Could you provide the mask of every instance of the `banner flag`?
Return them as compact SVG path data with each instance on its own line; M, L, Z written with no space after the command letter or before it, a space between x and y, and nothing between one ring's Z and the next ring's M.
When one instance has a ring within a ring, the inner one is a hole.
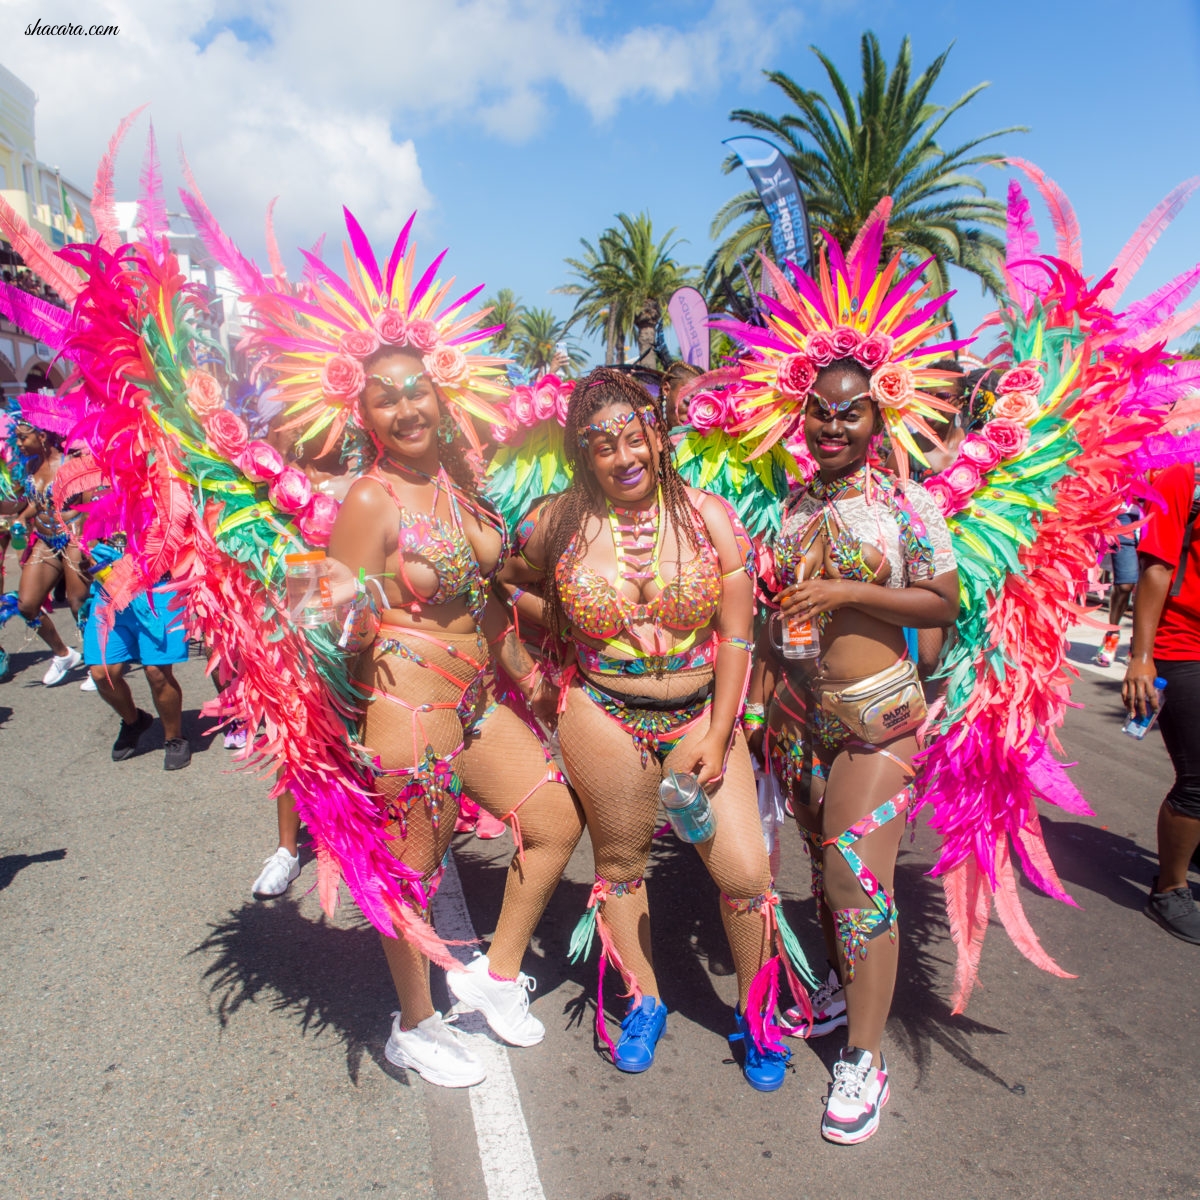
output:
M739 157L750 175L771 223L773 252L776 262L791 261L807 272L812 260L812 243L806 208L793 170L783 153L769 140L751 136L740 136L723 140Z
M668 312L679 342L681 355L684 361L706 372L710 365L710 339L707 325L708 309L703 296L695 288L683 287L675 291L668 303Z

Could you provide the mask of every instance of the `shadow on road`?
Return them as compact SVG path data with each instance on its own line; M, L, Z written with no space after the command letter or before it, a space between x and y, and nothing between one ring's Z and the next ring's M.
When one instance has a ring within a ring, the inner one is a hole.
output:
M1149 886L1157 872L1157 853L1134 841L1090 822L1052 818L1042 815L1042 827L1051 857L1063 881L1089 890L1123 907L1140 910L1144 906Z
M364 921L350 928L333 926L322 917L311 921L300 912L298 900L285 897L273 901L248 903L211 927L209 935L188 954L211 959L203 974L215 1003L214 1014L223 1029L245 1004L265 1003L271 1011L295 1019L302 1033L317 1036L329 1031L344 1044L349 1078L356 1084L364 1054L383 1067L384 1017L398 1006L387 974L377 932Z
M13 709L8 706L4 706L0 705L0 726L6 723L11 717L13 713Z
M33 855L17 854L0 857L0 891L6 889L13 881L20 871L33 864L60 861L66 858L67 854L66 847Z

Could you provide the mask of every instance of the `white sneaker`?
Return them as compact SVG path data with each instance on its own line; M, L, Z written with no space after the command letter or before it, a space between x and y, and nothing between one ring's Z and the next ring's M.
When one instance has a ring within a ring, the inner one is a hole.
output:
M847 1025L847 1008L843 986L835 970L831 966L827 979L811 997L812 1021L811 1028L807 1023L799 1006L788 1009L784 1016L789 1025L784 1031L790 1036L810 1039L824 1036L836 1029Z
M264 867L251 889L255 898L270 898L283 894L300 873L299 855L293 855L282 846L271 856L265 860Z
M827 1140L842 1144L856 1144L872 1136L878 1129L881 1109L890 1097L886 1064L881 1055L880 1066L874 1067L870 1052L847 1046L833 1066L833 1080L821 1126L822 1136Z
M446 1087L469 1087L482 1082L486 1074L484 1066L467 1047L459 1035L444 1022L441 1014L436 1012L409 1031L401 1029L399 1012L393 1014L392 1030L384 1049L385 1057L397 1067L414 1070L429 1083Z
M536 989L536 980L521 972L513 981L494 979L489 972L489 958L485 955L477 954L463 971L448 971L446 978L448 988L465 1009L481 1012L492 1030L509 1045L528 1047L540 1043L546 1034L543 1024L528 1011L530 994Z
M82 657L78 650L70 648L65 656L52 656L50 666L43 677L42 683L46 686L55 686L61 684L72 670L80 664Z
M95 680L89 672L83 681L80 686L80 691L87 692L96 692L98 688Z

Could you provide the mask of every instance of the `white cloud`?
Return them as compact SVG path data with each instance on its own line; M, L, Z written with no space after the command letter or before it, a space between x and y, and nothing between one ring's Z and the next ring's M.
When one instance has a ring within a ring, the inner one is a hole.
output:
M324 0L285 0L253 6L231 0L172 3L159 0L105 0L89 5L88 21L118 24L121 33L113 37L23 37L25 24L46 16L44 0L0 0L4 64L38 92L38 153L87 187L103 147L123 114L149 100L170 184L177 140L181 139L206 198L225 227L253 253L261 250L261 217L271 196L280 195L277 223L282 245L309 244L322 229L336 230L340 203L352 208L375 237L394 232L413 208L429 208L433 202L422 177L416 139L468 120L507 140L526 140L543 127L552 93L560 89L598 121L610 120L630 99L664 101L713 83L721 71L747 71L789 17L767 16L768 0L719 0L684 28L648 24L599 36L584 29L584 0L358 0L338 5ZM133 135L117 178L128 190L140 152ZM262 35L247 35L248 20Z

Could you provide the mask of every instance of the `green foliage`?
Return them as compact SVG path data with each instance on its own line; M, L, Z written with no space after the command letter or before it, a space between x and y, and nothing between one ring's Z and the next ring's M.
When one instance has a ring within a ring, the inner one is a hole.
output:
M578 344L568 339L568 327L566 323L558 321L549 308L524 309L515 326L509 350L521 366L537 375L548 373L558 352L558 343L564 343L568 356L568 371L577 370L586 363L586 356Z
M503 330L491 339L492 350L499 355L504 355L509 351L526 309L521 299L509 288L502 288L493 296L487 298L483 305L493 310L486 319L486 325L504 325Z
M943 290L949 289L948 265L958 266L978 276L986 290L1000 292L1003 240L994 232L1005 228L1005 204L986 195L986 188L970 169L1001 162L999 151L978 151L987 141L1024 129L1018 125L986 134L947 150L936 141L948 121L989 84L979 83L949 105L936 105L929 98L949 56L949 48L914 79L910 40L905 37L890 75L875 34L866 32L861 41L862 85L856 98L828 56L812 46L826 73L833 100L820 91L805 88L782 71L765 72L793 107L778 117L754 110L736 109L730 118L777 142L791 163L806 200L814 232L826 229L845 251L873 209L885 196L892 195L894 206L884 247L885 257L899 251L914 262L933 257L932 271ZM730 199L715 215L710 235L721 242L706 266L705 283L711 292L725 276L736 286L741 283L738 261L743 258L755 281L758 277L757 250L771 254L770 223L754 189ZM732 154L723 165L727 174L741 168L740 158Z
M633 217L623 213L617 215L617 225L604 230L595 245L582 238L583 256L565 260L577 279L554 290L577 298L568 327L581 322L586 332L604 335L607 363L624 363L627 338L636 339L639 362L651 352L656 327L670 297L679 287L695 283L694 267L681 265L673 255L680 242L672 242L674 227L656 242L650 216L645 212Z

